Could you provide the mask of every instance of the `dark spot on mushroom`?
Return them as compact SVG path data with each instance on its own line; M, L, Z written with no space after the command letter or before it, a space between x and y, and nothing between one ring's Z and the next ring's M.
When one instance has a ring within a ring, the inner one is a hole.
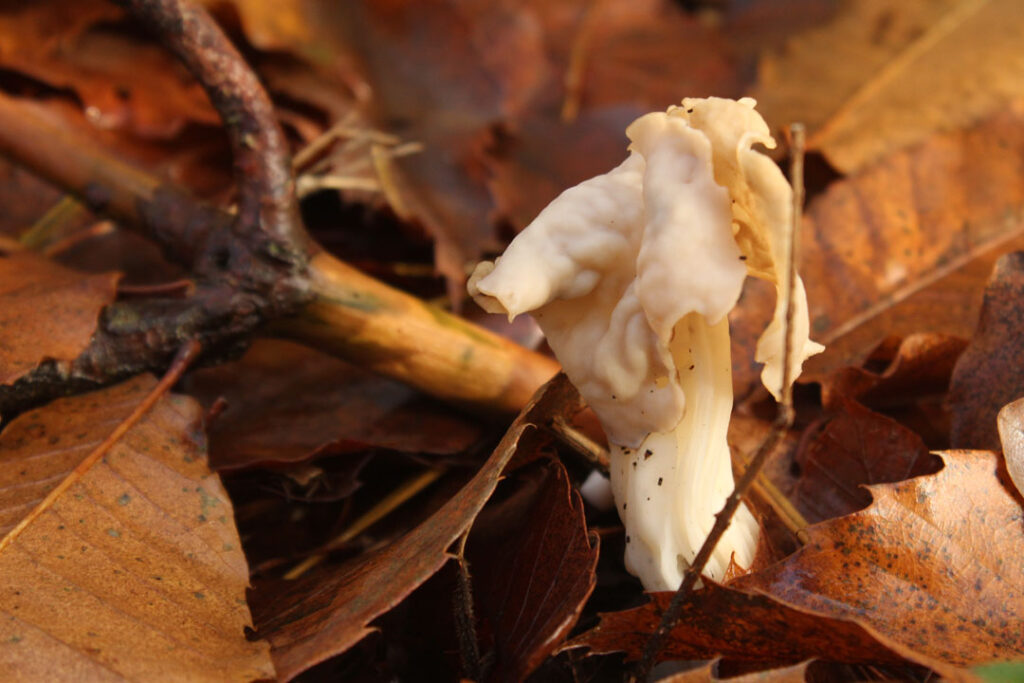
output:
M626 536L625 540L627 544L631 542L631 539L629 535L626 535Z
M661 486L663 482L663 478L659 476L657 484L659 486Z
M694 370L695 368L695 364L691 364L689 367L689 370Z
M743 261L747 260L747 256L745 255L740 255L739 258L739 260Z
M653 455L653 451L651 449L647 449L644 454L644 458L645 460L649 458Z

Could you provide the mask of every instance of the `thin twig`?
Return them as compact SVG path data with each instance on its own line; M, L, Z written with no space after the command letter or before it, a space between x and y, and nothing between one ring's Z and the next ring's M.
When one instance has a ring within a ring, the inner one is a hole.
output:
M569 55L569 60L564 78L565 94L561 110L561 118L563 122L568 123L575 121L580 111L584 87L587 59L589 55L594 23L592 16L596 11L595 5L600 0L587 0L581 13L578 28L572 42Z
M457 566L457 581L453 607L456 631L459 644L460 656L464 678L474 681L483 681L486 674L484 662L481 656L476 630L476 622L470 570L465 555L465 547L470 531L468 528L459 539L455 558Z
M287 580L295 580L325 560L328 551L342 547L372 525L379 521L438 479L446 470L442 467L429 469L404 482L396 489L380 500L356 520L340 534L323 545L320 552L311 555L291 569L282 577Z
M796 237L800 223L803 193L803 163L805 131L802 124L793 124L790 129L792 143L791 182L794 187L792 221L787 232L786 264L784 286L781 293L784 297L785 327L782 368L783 387L776 417L768 434L762 442L722 508L716 515L714 524L693 562L685 573L682 582L664 613L657 628L647 642L639 666L627 677L630 682L645 681L680 617L684 603L699 579L712 553L727 529L744 496L753 484L767 459L793 423L792 389L789 382L792 341L793 296L796 277Z
M553 434L562 442L591 466L604 474L608 474L610 466L610 459L609 452L605 448L571 425L560 415L554 417L548 426Z
M66 229L90 215L87 208L76 198L70 195L65 195L26 231L19 237L19 241L29 249L40 250L66 236Z
M56 500L78 481L146 415L156 402L160 399L174 386L198 355L200 350L200 344L194 340L182 347L165 375L138 405L126 419L119 424L110 435L91 452L31 511L0 541L0 552L10 545L28 526L44 512L52 507Z

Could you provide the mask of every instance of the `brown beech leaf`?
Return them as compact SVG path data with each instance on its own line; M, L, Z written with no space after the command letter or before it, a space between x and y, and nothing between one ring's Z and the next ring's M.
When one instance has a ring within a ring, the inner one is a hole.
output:
M809 146L823 151L832 164L844 173L854 172L896 149L925 140L933 132L970 126L1024 94L1024 57L1018 47L1024 31L1024 17L1016 0L848 0L839 15L826 26L810 30L792 41L780 57L768 57L762 65L757 96L773 124L779 127L801 120L810 126Z
M827 407L835 405L843 398L853 399L870 406L876 401L888 405L911 400L923 394L943 394L947 391L954 365L968 343L962 338L939 334L911 334L900 342L893 355L889 355L891 345L884 344L867 358L867 363L882 361L888 365L880 373L863 367L849 367L840 369L830 376L821 380L822 404Z
M605 0L572 0L561 2L540 1L528 3L543 29L543 42L554 78L540 91L528 111L508 121L503 135L489 151L488 185L495 200L495 217L520 230L563 190L618 165L626 156L625 127L641 114L679 103L683 97L739 97L747 84L755 53L799 29L819 22L829 13L830 0L762 1L735 9L721 9L714 22L684 11L677 1L645 0L624 3Z
M97 128L127 130L138 136L163 139L174 137L189 121L213 125L219 121L201 88L163 47L142 35L130 24L115 26L114 21L124 17L114 5L96 0L84 0L71 6L57 0L39 0L29 3L8 3L8 8L0 13L0 65L38 80L53 88L74 91L81 100L87 117Z
M717 671L718 661L710 661L699 667L659 679L661 683L718 683L723 680L732 683L754 683L760 681L765 681L773 683L804 683L807 679L808 671L816 662L806 661L786 667L761 671L727 678L720 678Z
M493 640L492 681L523 681L561 643L577 621L584 604L594 588L598 549L598 536L588 537L581 497L571 486L565 468L559 460L549 460L520 470L514 478L521 480L523 486L509 498L485 510L474 525L467 549L474 585L475 611L483 633Z
M272 653L278 674L283 680L290 680L306 669L347 650L373 631L370 622L396 605L440 569L450 556L448 548L472 523L493 491L506 464L520 450L537 449L535 422L545 421L552 411L574 400L578 394L561 373L537 393L475 476L444 505L410 532L385 548L362 555L341 566L327 568L285 585L271 595L268 590L256 593L255 616L260 634L271 642Z
M370 178L398 216L423 226L435 241L437 269L449 279L452 298L461 299L466 264L498 244L488 217L492 205L484 180L485 149L492 139L492 130L508 113L520 110L545 77L546 67L537 22L515 2L463 3L450 0L327 3L310 0L296 6L315 36L311 44L322 48L314 62L345 73L355 96L361 100L361 115L352 128L369 127L423 147L420 153L392 157L390 145L368 140L362 162L371 169ZM259 19L242 2L243 23L253 27ZM277 29L277 41L293 39ZM296 52L308 54L309 46L295 46ZM346 168L339 168L335 175L350 177Z
M578 105L582 110L613 105L629 105L660 109L679 102L684 97L735 96L741 88L741 74L737 66L729 34L719 26L701 20L669 0L642 0L626 3L603 0L570 0L566 2L541 2L529 3L544 31L545 45L556 73L563 81L579 79ZM562 88L557 88L550 94L562 95Z
M865 485L898 481L938 470L941 464L928 450L918 435L889 418L874 412L849 399L839 399L836 414L827 418L804 437L795 459L801 469L801 476L792 498L799 511L812 523L848 514L868 506L873 499Z
M274 676L267 643L247 641L244 631L252 623L245 598L249 572L234 523L232 505L217 477L207 468L200 408L186 396L165 396L97 462L35 518L27 515L131 413L156 383L152 377L144 376L108 389L61 400L19 416L0 435L0 566L0 676L5 680L133 680L246 681Z
M1024 399L1019 399L1002 408L998 415L998 427L1005 463L1010 477L1017 489L1018 493L1024 494Z
M246 467L262 463L296 462L321 455L370 448L392 449L405 452L450 455L465 451L480 438L480 428L454 411L422 397L407 386L368 373L325 354L289 342L260 339L239 362L194 372L187 381L185 390L208 405L223 396L228 406L210 425L211 465L218 470Z
M927 332L968 338L972 335L984 285L997 257L1009 249L1024 248L1024 165L1024 108L1009 107L986 122L968 130L936 135L917 148L895 153L857 175L835 183L809 205L801 233L802 254L800 271L807 288L812 338L827 345L826 351L807 362L807 375L816 379L844 366L856 365L885 338ZM752 357L753 343L771 312L775 293L755 287L746 292L739 308L745 317L735 319L738 341L749 350L744 357ZM753 365L739 372L745 378L756 378ZM757 321L756 311L768 311Z
M505 136L490 149L488 187L494 200L496 218L507 222L516 230L520 230L531 222L544 207L566 189L618 165L625 158L628 141L624 133L626 127L646 110L636 106L619 106L584 110L572 123L565 123L550 115L528 115L515 122Z
M769 663L794 663L817 657L838 662L900 664L905 659L872 637L867 630L851 622L812 614L787 606L767 596L709 582L701 589L693 592L686 599L681 617L658 660L722 658ZM658 626L662 613L672 599L672 592L650 594L651 602L640 607L602 615L599 625L571 640L564 649L587 647L592 654L625 652L627 660L639 660L650 636Z
M955 366L950 386L948 400L952 414L951 445L957 448L983 448L999 450L1000 444L996 421L997 414L1004 405L1024 395L1024 374L1020 372L1024 358L1024 311L1020 308L1024 293L1024 251L1004 255L997 263L986 290L976 333Z
M0 250L0 384L10 384L46 360L67 361L76 358L89 343L103 308L114 300L119 277L118 273L86 274L70 270L41 257L27 252L4 253Z
M852 621L909 651L955 666L979 664L995 659L1012 659L1024 656L1024 632L1019 628L1024 614L1024 525L1020 497L1000 471L1000 457L987 451L949 451L941 454L946 465L940 472L897 483L871 486L875 501L868 509L809 528L809 544L786 560L735 582L738 587L758 590L795 608L825 617Z
M25 169L5 159L0 159L0 205L5 207L0 217L0 236L7 236L11 238L17 238L30 229L36 221L61 200L62 195L60 191Z

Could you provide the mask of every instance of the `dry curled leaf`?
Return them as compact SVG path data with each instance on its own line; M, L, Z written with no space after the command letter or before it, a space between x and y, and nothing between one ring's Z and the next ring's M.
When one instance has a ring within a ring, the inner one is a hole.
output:
M857 175L834 183L808 206L801 232L801 273L806 284L813 338L827 345L825 352L809 360L803 376L818 378L847 365L856 365L885 338L927 332L970 338L984 286L995 260L1008 249L1024 247L1024 170L1019 161L1024 152L1024 107L1009 107L977 127L934 136L918 147L893 154ZM746 318L733 321L738 329L734 339L752 348L760 322ZM743 310L770 310L774 293L756 289L744 293L751 301ZM740 368L737 380L754 377L754 368Z
M8 9L0 11L0 66L27 75L55 89L67 89L77 95L91 124L99 128L125 130L140 137L163 139L175 137L189 121L213 126L219 121L201 88L162 46L137 35L129 24L114 25L123 15L112 3L85 0L70 6L58 0L40 0L30 3L7 3Z
M41 501L128 416L156 383L145 376L105 390L61 400L17 417L0 436L0 531L7 535L0 542L0 676L5 680L133 680L247 681L274 676L266 642L250 642L243 631L252 624L245 596L249 573L234 524L232 506L217 476L207 468L200 410L193 400L180 396L163 397L112 449L37 516L29 517Z
M1017 0L848 0L834 21L794 38L780 56L767 58L762 64L757 97L775 126L780 127L803 120L810 128L809 147L822 150L836 168L849 174L900 148L923 141L932 133L968 127L1024 95L1024 57L1019 48L1024 29L1024 18Z
M699 667L659 679L663 683L718 683L726 680L732 683L753 683L761 681L769 683L802 683L808 679L808 669L814 664L810 660L786 667L766 670L734 677L720 678L717 669L718 662L711 661Z
M533 423L550 415L552 409L565 403L576 392L564 377L560 375L542 388L513 424L492 454L473 478L435 513L400 539L379 550L363 554L345 564L314 573L300 580L256 596L255 614L260 634L269 640L278 674L283 680L290 680L310 667L347 650L371 632L370 622L396 605L440 569L449 558L448 548L472 523L493 491L506 464L521 449L535 449Z
M1024 293L1024 251L1004 255L997 263L986 291L976 332L954 368L948 399L952 415L951 443L953 447L999 449L1000 445L996 421L997 414L1004 405L1024 395L1024 375L1020 371L1024 358L1024 310L1020 307Z
M10 384L45 361L69 361L75 359L88 345L97 326L102 309L114 300L119 277L118 273L86 274L67 269L41 257L27 252L5 253L0 249L0 384Z
M840 399L837 412L818 425L811 434L805 436L795 459L801 469L801 476L792 498L798 509L812 523L848 514L868 506L873 498L865 486L879 483L899 481L918 475L936 471L940 465L918 435L891 419L869 410L849 399Z
M867 362L877 366L879 361L886 363L885 369L879 372L863 367L842 368L821 381L823 406L831 407L843 398L852 399L869 406L878 402L889 406L914 400L923 395L946 393L955 363L968 343L964 339L947 335L922 333L911 335L900 341L894 355L890 355L891 345L883 344L887 349L879 348L868 357Z
M480 428L454 411L422 397L407 386L368 373L335 358L289 342L259 340L240 361L194 373L186 382L187 391L209 405L224 397L227 406L210 425L211 465L218 470L255 466L261 463L297 462L322 455L368 448L392 449L405 452L455 455L471 447L480 437Z
M811 614L774 600L770 597L708 582L705 586L686 597L680 620L672 631L658 660L724 658L737 660L776 663L792 663L815 657L850 663L903 663L903 658L874 639L867 630L851 622ZM563 649L586 647L591 654L625 652L627 660L639 660L673 593L651 593L651 601L640 607L602 615L599 625L575 638Z
M1010 477L1017 489L1018 493L1024 494L1024 399L1018 399L1004 407L998 414L998 429L1005 462Z
M594 588L598 549L597 536L588 537L581 496L571 487L564 465L555 460L539 463L514 477L522 482L520 490L496 506L487 508L474 525L467 549L474 583L475 610L483 632L493 644L492 681L523 681L561 643L577 621L584 604Z
M986 451L950 451L942 454L945 465L940 472L901 482L870 487L875 502L865 510L809 528L809 543L789 558L761 572L738 579L737 586L758 591L803 612L853 622L908 651L955 666L975 665L995 659L1020 658L1024 653L1024 632L1019 628L1024 614L1024 516L1019 495L1000 473L1000 458Z

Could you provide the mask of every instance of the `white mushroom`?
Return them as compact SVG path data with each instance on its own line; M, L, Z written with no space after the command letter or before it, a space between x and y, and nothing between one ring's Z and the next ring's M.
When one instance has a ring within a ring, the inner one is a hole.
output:
M626 566L650 590L675 590L713 525L715 516L734 486L726 435L733 402L728 314L737 301L747 273L781 285L784 278L784 238L791 219L792 191L778 167L751 144L775 145L752 99L684 99L682 106L640 117L627 130L630 156L616 168L563 192L515 239L496 263L480 263L469 282L470 293L487 310L510 316L532 311L570 380L599 417L612 445L611 487L627 533ZM752 563L760 528L748 509L741 506L703 573L721 581L731 562L744 569ZM777 398L782 388L783 312L780 298L773 321L757 343L756 359L766 364L761 378ZM789 383L799 374L804 358L823 349L810 340L806 299L801 281L796 280Z

